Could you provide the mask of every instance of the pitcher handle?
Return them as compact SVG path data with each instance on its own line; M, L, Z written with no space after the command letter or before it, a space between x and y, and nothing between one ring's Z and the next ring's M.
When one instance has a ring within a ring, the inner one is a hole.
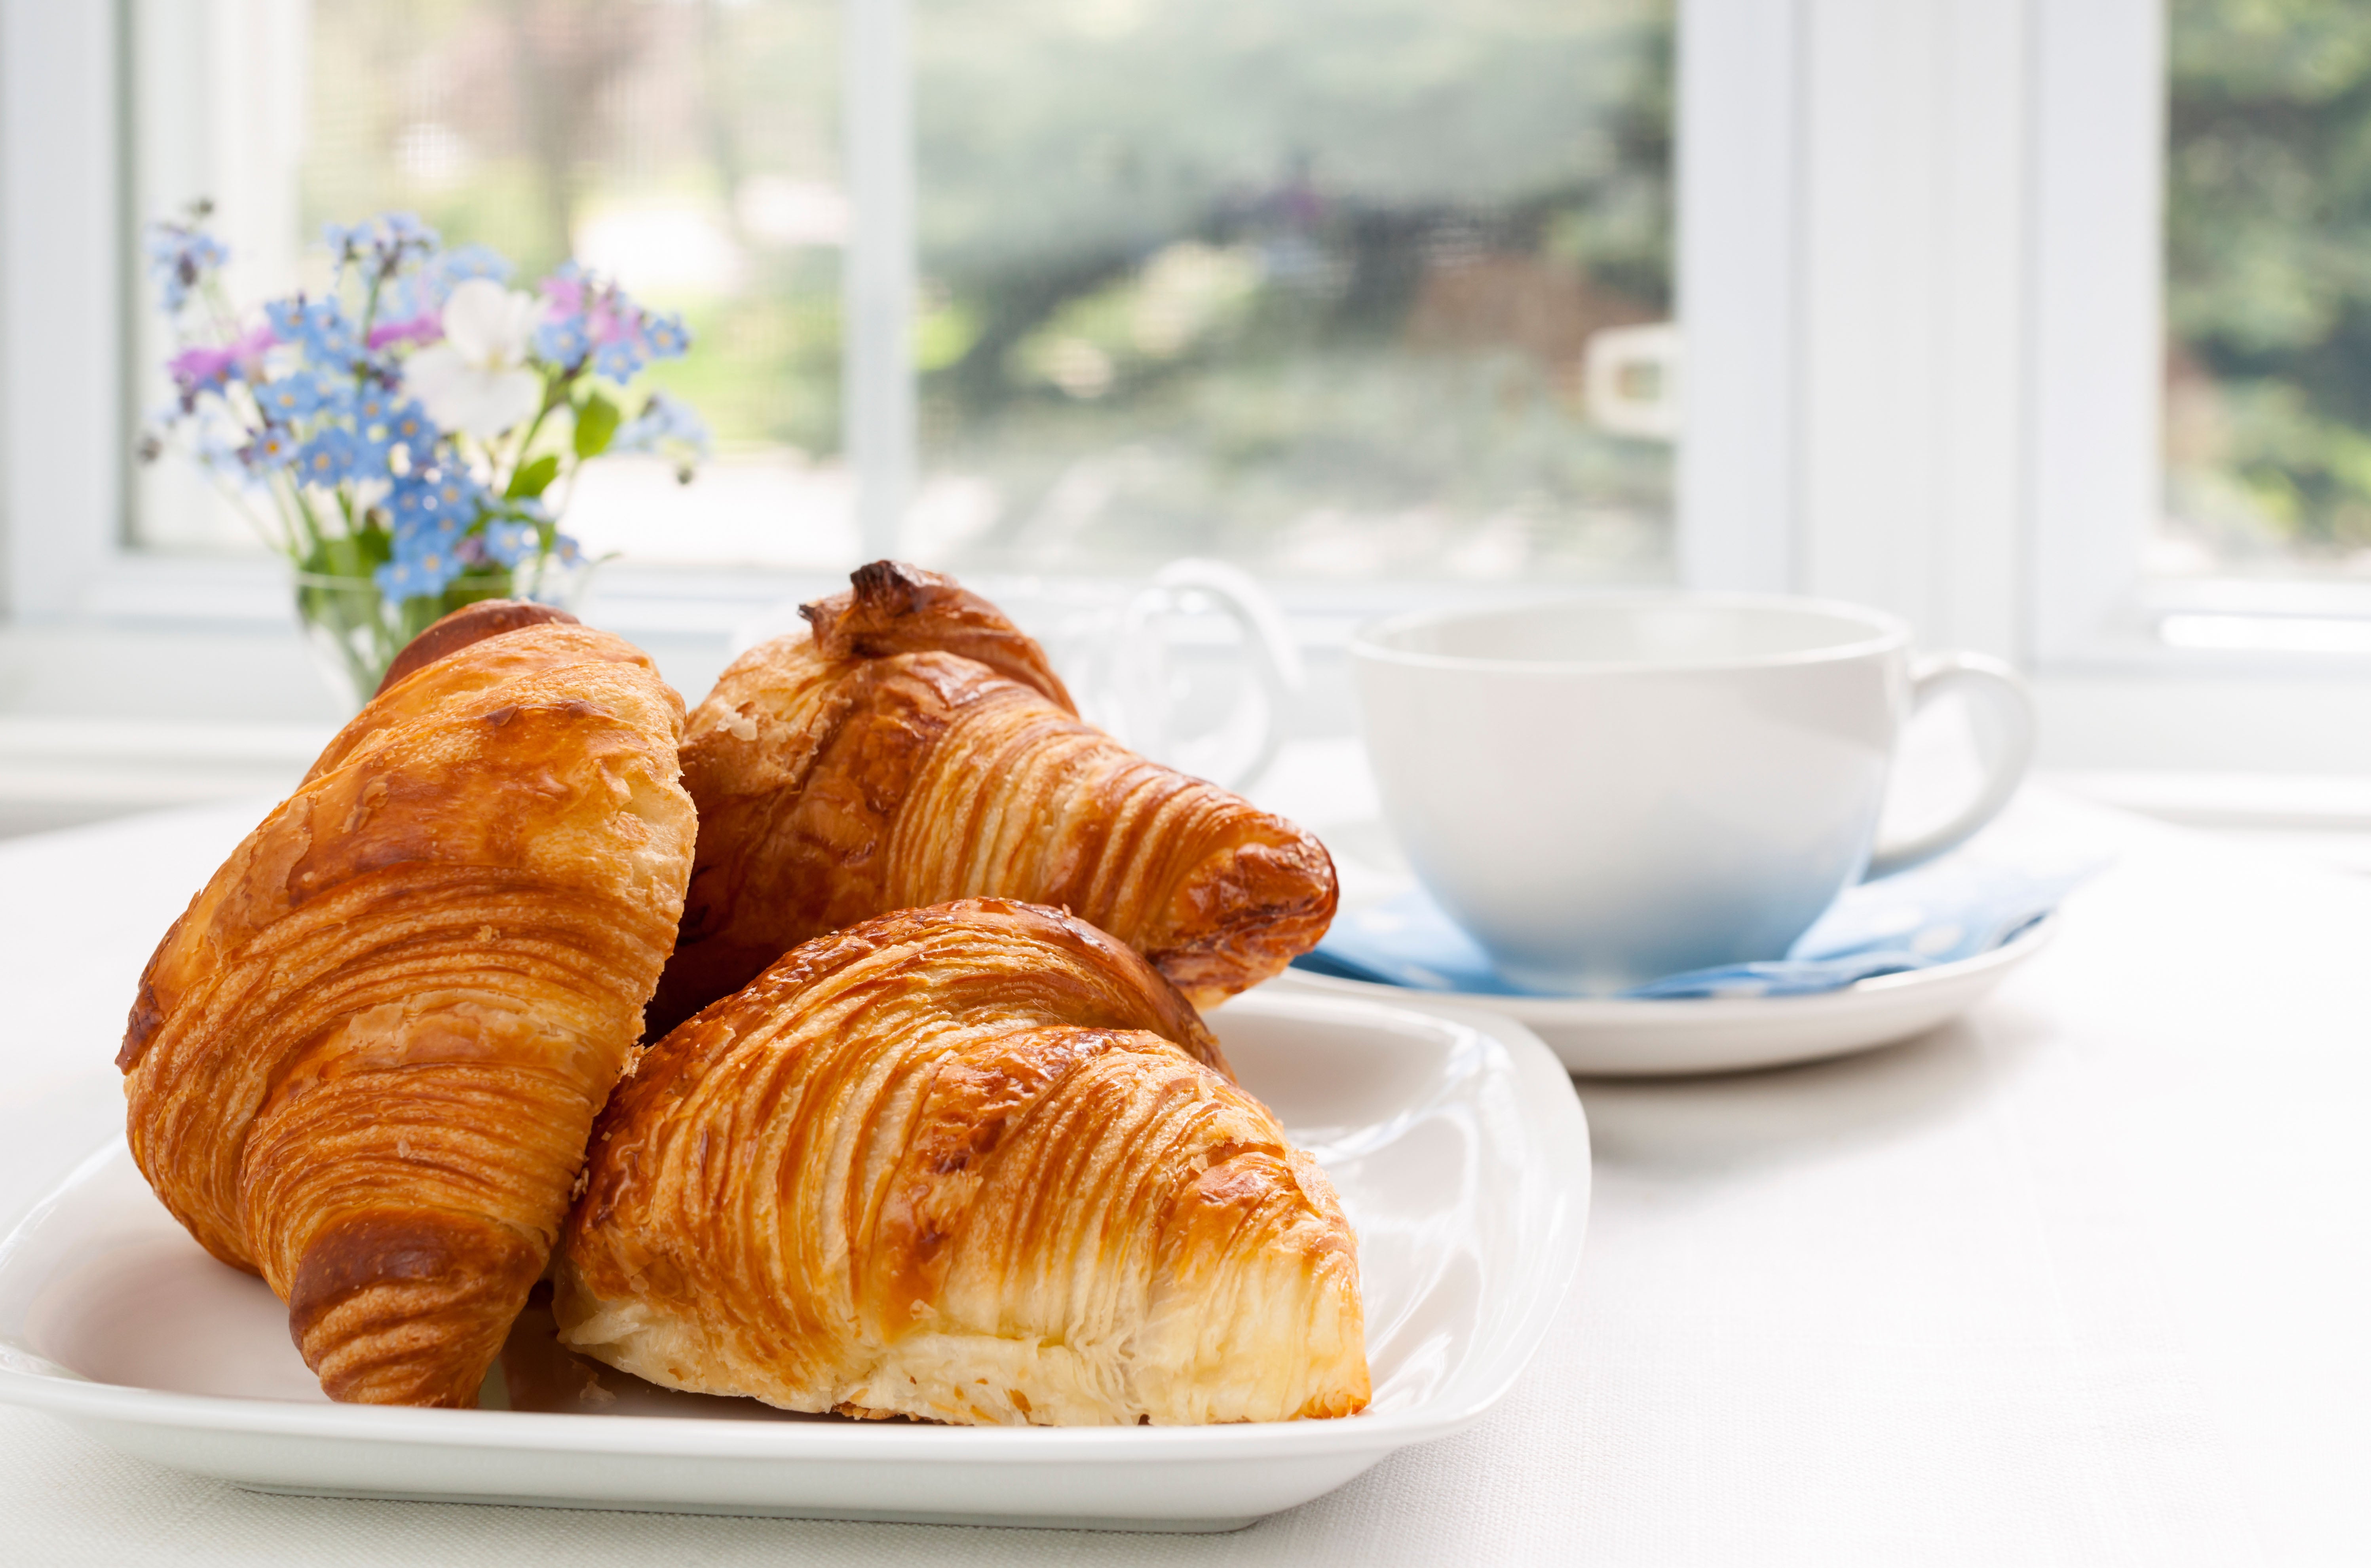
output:
M1921 864L1960 845L1992 820L2012 798L2033 757L2037 721L2029 688L2010 666L1994 658L1969 652L1954 652L1923 657L1913 665L1912 677L1912 715L1946 693L1958 691L1974 701L1989 704L2001 718L2006 740L1984 784L1970 803L1942 825L1897 842L1877 845L1864 880L1875 880Z
M1166 564L1153 578L1154 586L1175 599L1188 592L1204 594L1239 625L1266 708L1260 716L1259 739L1248 763L1228 778L1215 781L1236 790L1250 787L1275 759L1283 745L1283 717L1306 686L1306 675L1300 651L1276 602L1247 571L1227 562L1202 558L1184 558Z

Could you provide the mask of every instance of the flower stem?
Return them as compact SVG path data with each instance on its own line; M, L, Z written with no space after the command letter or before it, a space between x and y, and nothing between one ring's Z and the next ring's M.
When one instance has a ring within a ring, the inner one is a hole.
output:
M537 412L528 424L515 454L511 467L514 474L524 466L537 436L550 412L566 400L564 393L568 377L564 374L558 376L547 376L544 397ZM507 489L507 480L503 480L498 488Z

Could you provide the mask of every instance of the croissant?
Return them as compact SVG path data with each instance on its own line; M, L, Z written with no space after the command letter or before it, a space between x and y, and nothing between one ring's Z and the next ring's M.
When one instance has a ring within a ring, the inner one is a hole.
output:
M810 629L760 645L733 663L689 720L682 757L701 824L684 928L651 1013L659 1032L741 986L793 944L879 913L982 894L1064 907L1132 945L1200 1006L1269 978L1321 938L1336 905L1334 866L1311 835L1220 789L1139 756L1083 721L1038 647L986 601L936 574L882 560L854 572L851 590L802 607Z
M990 898L891 913L806 944L650 1049L604 1113L554 1276L561 1343L649 1381L681 1389L750 1396L790 1410L1005 1424L1165 1424L1351 1415L1370 1399L1353 1235L1326 1177L1232 1075L1196 1012L1158 973L1108 935L1056 910Z
M568 619L520 625L516 606L492 605L449 617L326 750L296 790L242 843L166 934L145 969L117 1064L125 1071L131 1151L164 1204L216 1259L261 1275L288 1305L292 1336L333 1400L386 1403L468 1405L557 1239L594 1117L626 1063L680 915L696 826L676 759L683 704L635 648Z

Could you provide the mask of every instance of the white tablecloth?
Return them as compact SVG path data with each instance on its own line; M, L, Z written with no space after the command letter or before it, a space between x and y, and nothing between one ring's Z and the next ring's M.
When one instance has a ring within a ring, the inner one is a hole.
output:
M1970 1019L1910 1045L1830 1065L1711 1081L1580 1087L1597 1138L1597 1198L1587 1257L1561 1324L1511 1398L1475 1432L1399 1456L1334 1495L1230 1537L1111 1536L292 1499L247 1493L121 1458L39 1414L0 1409L0 1561L35 1562L595 1564L934 1562L1345 1564L1438 1562L2145 1564L2360 1561L2371 1556L2371 883L2258 858L2184 832L2042 798L2022 807L2026 824L2098 841L2122 859L2067 908L2060 940ZM110 1059L139 966L159 932L256 813L214 809L0 845L0 1217L9 1221L121 1115Z

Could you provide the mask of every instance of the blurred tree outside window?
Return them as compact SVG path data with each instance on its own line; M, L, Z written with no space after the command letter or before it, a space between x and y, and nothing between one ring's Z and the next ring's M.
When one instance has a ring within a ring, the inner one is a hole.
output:
M2167 213L2166 507L2147 563L2157 576L2371 577L2371 6L2345 0L2170 0Z
M902 549L954 569L1132 572L1182 554L1213 554L1282 577L1663 580L1671 574L1671 433L1598 406L1607 395L1671 402L1653 359L1592 375L1592 352L1671 316L1672 0L911 0L921 293L914 318L922 469ZM570 253L692 326L694 352L653 375L710 421L719 459L686 490L657 462L604 464L573 501L572 532L634 559L839 566L858 548L840 429L840 269L852 214L840 167L841 23L836 0L268 0L231 6L135 0L134 132L143 145L142 217L195 191L199 165L263 170L284 153L295 196L249 202L299 282L326 269L320 226L393 208L416 212L452 242L493 245L531 278ZM200 46L244 62L287 101L220 104L203 113L214 150L197 161L171 110ZM161 506L140 524L145 543L182 546L220 541ZM257 152L220 127L288 120L283 153ZM276 54L241 30L279 16Z
M1582 369L1594 334L1665 319L1671 311L1672 8L1664 0L916 0L914 17L919 233L922 499L911 532L928 555L1010 570L1131 571L1182 554L1217 555L1281 578L1665 579L1671 573L1671 445L1591 421Z

